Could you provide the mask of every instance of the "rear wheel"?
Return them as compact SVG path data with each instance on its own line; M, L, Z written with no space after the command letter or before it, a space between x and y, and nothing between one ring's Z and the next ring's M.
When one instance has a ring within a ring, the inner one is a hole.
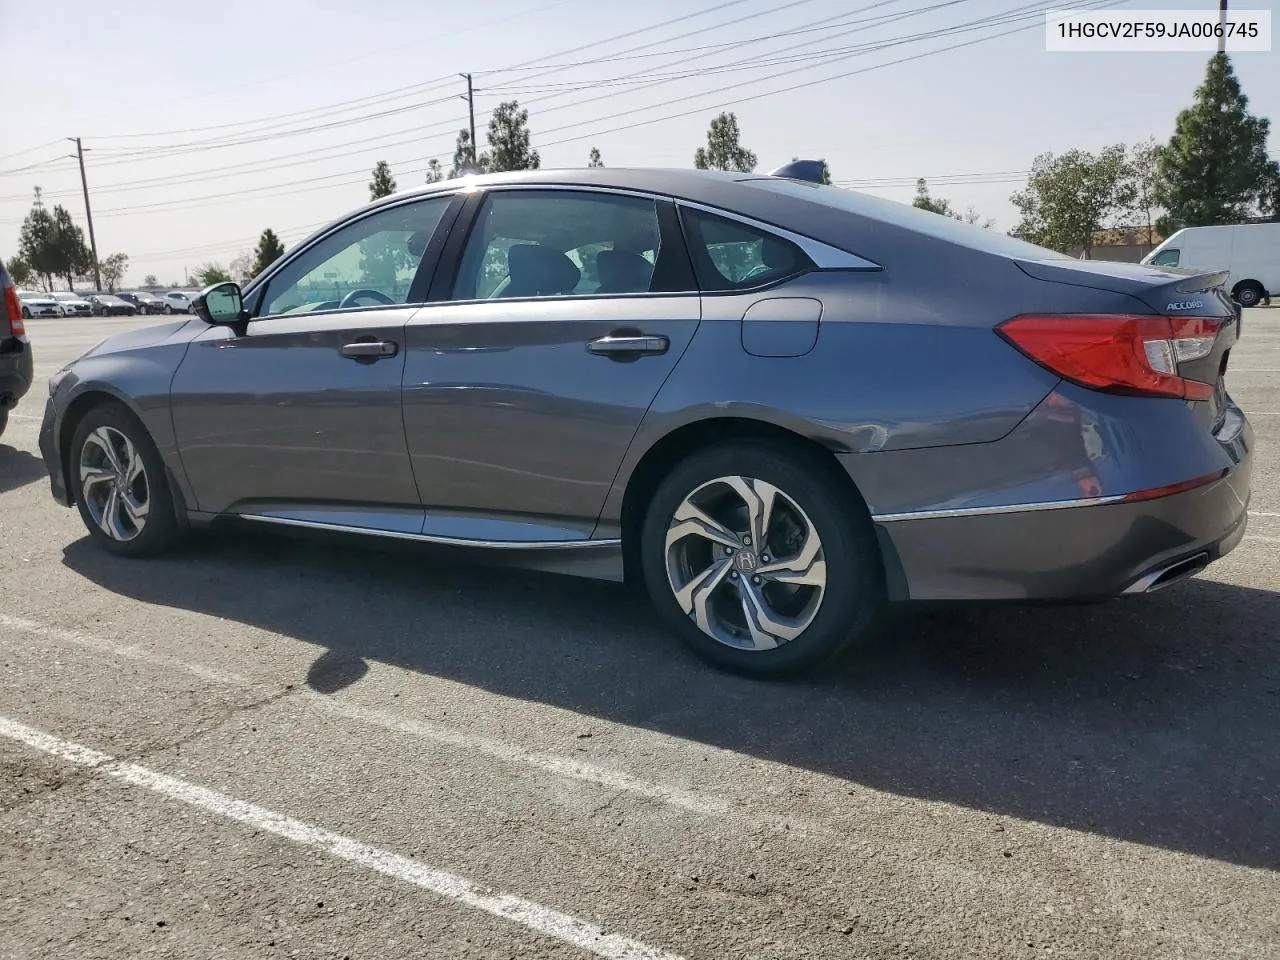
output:
M661 483L649 506L640 537L645 582L659 613L700 657L730 671L761 677L792 675L829 659L868 633L884 600L880 560L870 521L861 502L817 456L756 442L740 442L712 448L686 459Z
M1245 308L1254 307L1262 300L1266 293L1263 287L1255 281L1247 281L1240 284L1235 288L1234 297L1239 304Z
M9 414L8 410L0 410L0 435L3 435L8 423Z
M180 535L172 496L160 454L142 424L128 410L115 403L105 403L89 411L78 426L72 440L69 461L70 480L82 521L97 544L115 555L137 557L159 554L173 545Z

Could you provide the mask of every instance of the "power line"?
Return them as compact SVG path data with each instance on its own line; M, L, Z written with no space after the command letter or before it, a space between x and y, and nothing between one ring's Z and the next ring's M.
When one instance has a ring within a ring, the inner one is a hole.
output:
M116 184L109 184L101 188L99 192L114 192L119 189L133 189L164 184L174 184L199 182L203 179L224 179L229 172L236 170L259 172L275 169L282 169L295 166L298 158L302 156L326 153L350 144L359 144L361 149L330 155L327 159L366 154L369 147L376 144L383 149L421 143L421 135L433 130L451 128L458 122L466 121L468 117L460 117L451 120L433 124L418 129L415 137L387 143L377 142L398 134L391 134L375 139L365 138L345 143L295 152L287 158L275 158L276 160L283 159L284 163L276 163L271 159L256 161L221 167L215 170L194 172L158 178L148 178ZM862 12L902 1L900 0L880 0L868 6L804 24L800 29L783 31L761 37L748 38L715 45L724 53L729 49L767 41L798 32L810 32L839 20L846 20L850 17ZM934 5L904 14L890 15L893 20L953 5L968 0L947 0ZM581 106L604 98L595 97L582 101L576 101L547 109L543 113L548 113L574 106ZM667 39L678 39L720 28L718 24ZM793 2L763 13L769 13L806 3L812 0L793 0ZM134 161L123 159L116 159L97 163L98 168ZM537 103L556 98L562 94L552 94L551 96L536 98L525 103ZM743 69L750 69L752 57L738 62L744 64ZM577 89L590 89L597 84L588 83L579 85ZM628 49L637 50L652 46L653 42ZM816 41L782 49L787 50L809 45ZM764 14L757 13L739 20L750 19ZM664 66L675 65L684 61L672 61ZM846 30L834 36L841 36L853 31ZM607 62L611 57L605 57L596 62ZM688 18L684 17L671 21L664 21L665 24ZM20 199L13 196L0 199ZM186 152L195 152L196 148L192 148ZM447 101L453 99L450 97L441 99ZM857 21L857 23L865 23L870 21ZM263 140L272 138L262 136Z
M1001 22L1011 22L1034 17L1048 10L1078 8L1099 9L1124 3L1129 0L1107 0L1100 6L1091 6L1097 0L1067 0L1063 2L1048 1L1030 4L995 17L987 17L920 35L912 35L883 42L836 59L843 59L919 41L988 27ZM867 68L836 74L769 92L720 102L693 110L561 140L540 143L540 147L549 147L607 133L611 133L685 116L708 109L718 109L847 77L882 67L918 59L1033 28L1035 23L1008 32L930 51ZM740 89L743 84L759 83L813 69L813 66L803 66L665 101L662 105L685 102L717 93ZM579 121L542 131L545 135L625 116L638 111L627 110L586 121ZM642 109L656 109L656 105Z

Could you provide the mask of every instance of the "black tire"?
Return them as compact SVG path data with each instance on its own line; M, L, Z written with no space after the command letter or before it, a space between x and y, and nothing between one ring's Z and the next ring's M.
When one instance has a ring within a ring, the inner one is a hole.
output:
M164 312L166 315L170 315L174 312L172 306L167 303L164 307Z
M169 550L179 541L181 533L164 463L153 441L140 421L126 408L116 402L105 402L87 412L77 427L69 449L68 471L71 490L82 519L92 539L106 551L119 556L134 557L154 556ZM149 509L145 522L135 537L128 540L113 539L99 527L90 510L80 476L79 466L86 441L93 432L102 427L108 427L124 435L133 445L143 465Z
M700 658L734 673L764 678L791 676L829 661L858 641L868 637L884 605L883 567L873 528L863 501L819 454L757 440L726 443L700 452L679 463L662 482L649 503L641 531L641 564L647 589L660 616ZM811 622L798 636L771 649L755 650L732 646L704 632L679 606L667 569L666 534L677 507L703 485L726 476L746 477L772 484L804 512L820 539L826 564L826 588Z
M7 426L9 415L9 410L0 410L0 436L2 436Z
M1258 283L1254 281L1247 281L1238 285L1234 292L1234 299L1244 308L1251 308L1257 305L1266 295L1265 289Z

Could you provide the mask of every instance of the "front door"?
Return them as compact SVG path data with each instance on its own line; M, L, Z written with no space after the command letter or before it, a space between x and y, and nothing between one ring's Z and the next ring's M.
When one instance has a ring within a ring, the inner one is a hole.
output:
M404 396L405 429L420 498L427 513L424 533L461 539L501 542L565 541L589 537L625 453L652 400L686 348L699 323L700 307L685 253L659 225L662 200L613 193L523 188L494 190L482 201L443 301L426 305L408 324Z
M436 247L429 243L451 201L447 196L378 209L326 235L273 274L253 307L255 317L243 336L219 326L194 339L172 383L172 410L182 463L201 511L248 513L314 519L306 510L320 508L333 523L414 531L420 524L421 510L406 447L401 412L401 387L406 357L405 328L424 298Z

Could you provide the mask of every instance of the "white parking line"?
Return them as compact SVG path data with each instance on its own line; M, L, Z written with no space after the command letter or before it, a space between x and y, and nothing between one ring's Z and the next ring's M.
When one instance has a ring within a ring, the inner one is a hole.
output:
M707 817L723 816L730 812L730 805L724 800L637 777L576 759L528 750L499 739L464 732L448 726L395 715L345 702L341 699L298 690L295 695L303 699L307 705L345 718L428 739L451 747L479 752L509 763L533 767L555 775L655 800ZM0 627L57 642L77 646L110 655L182 670L208 681L236 687L251 687L255 684L249 678L78 631L70 630L0 613Z
M90 768L118 780L366 868L433 893L444 898L521 925L537 933L568 943L608 960L680 960L679 956L614 933L605 934L599 926L520 897L486 892L468 879L195 784L131 763L118 761L93 749L45 733L15 721L0 716L0 735L71 763Z
M42 422L42 417L22 414L10 413L9 418L11 420L35 422L37 423Z

